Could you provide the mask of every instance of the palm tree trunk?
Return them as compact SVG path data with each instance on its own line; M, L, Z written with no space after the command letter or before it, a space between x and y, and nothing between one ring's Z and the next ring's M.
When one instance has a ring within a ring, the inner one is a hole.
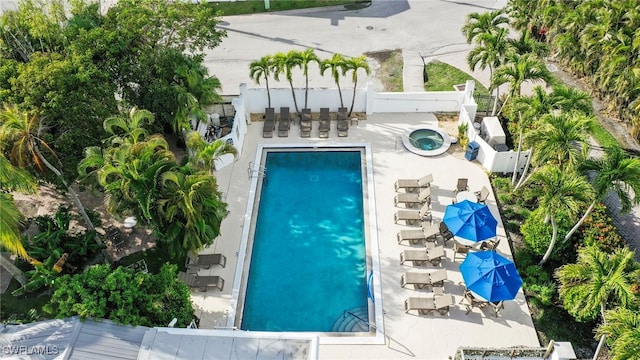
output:
M512 177L512 186L516 186L517 174L517 169L519 164L523 139L523 134L524 130L522 126L519 135L519 139L516 158Z
M348 117L352 116L351 115L354 107L356 93L357 85L357 78L354 82L354 86L352 99L350 111L349 110Z
M530 166L531 160L533 156L533 151L532 151L529 156L526 163L525 167L521 175L520 179L518 183L514 189L514 191L518 189L525 181L528 177L527 178L526 175Z
M23 287L28 281L23 271L22 271L17 267L8 259L4 256L0 255L0 266L7 270L11 276L17 280Z
M568 241L573 234L583 223L592 211L595 206L598 200L594 200L584 214L574 226L566 235L563 241L564 242Z
M268 99L268 107L271 108L271 100L269 86L268 82L268 78L269 77L265 76L265 81L267 93Z
M499 96L499 88L500 87L496 86L496 97L495 97L492 109L492 116L494 116L496 115L497 107Z
M556 221L554 216L551 216L552 229L552 236L551 241L547 250L540 262L537 264L540 266L544 265L547 261L551 254L554 248L557 237L557 228Z
M507 96L507 97L500 108L498 112L497 110L497 115L500 115L504 107L510 99L511 98L511 94L510 92Z
M336 77L335 81L339 94L340 101L341 107L344 107L343 100L343 98L341 90L339 83L339 81Z
M307 109L308 107L308 75L306 75L305 82L305 97L304 108Z
M594 354L593 360L597 360L603 347L605 343L605 335L602 335L600 339Z
M78 211L82 217L88 230L94 232L94 237L97 244L102 245L94 226L90 220L82 203L75 191L66 181L59 170L52 165L43 155L37 146L34 146L34 149L39 158L42 160L46 167L54 173L60 180L69 192L72 198L78 209Z
M300 116L300 113L298 108L297 101L295 94L294 88L292 82L293 81L289 81L292 93L293 100L294 102L294 106L297 114Z

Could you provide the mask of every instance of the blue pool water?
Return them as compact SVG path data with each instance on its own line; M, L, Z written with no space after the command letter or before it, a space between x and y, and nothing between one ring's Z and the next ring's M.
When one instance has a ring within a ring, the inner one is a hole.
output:
M242 320L241 329L257 331L310 331L329 332L336 320L343 316L343 311L367 307L367 300L362 171L361 166L361 153L357 151L293 151L289 152L268 152L266 160L267 177L262 186Z

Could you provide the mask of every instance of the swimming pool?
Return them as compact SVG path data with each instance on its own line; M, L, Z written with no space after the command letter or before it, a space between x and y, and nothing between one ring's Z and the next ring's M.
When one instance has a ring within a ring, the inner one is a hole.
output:
M320 332L369 330L362 321L353 323L361 325L348 328L337 326L347 310L368 320L367 271L365 232L365 215L363 199L363 150L327 149L323 152L312 149L283 149L267 151L262 165L267 175L261 178L256 206L257 210L253 234L253 242L240 328L244 330L263 331L311 331Z

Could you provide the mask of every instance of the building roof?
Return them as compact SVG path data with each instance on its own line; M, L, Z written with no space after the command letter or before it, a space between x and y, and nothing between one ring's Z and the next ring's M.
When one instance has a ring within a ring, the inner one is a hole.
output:
M208 359L275 359L279 360L300 359L317 359L317 336L306 334L286 334L270 332L253 332L203 329L198 330L178 328L156 328L148 331L143 341L138 358L140 360Z
M98 321L90 320L82 321L77 317L50 320L20 325L3 325L0 329L0 344L3 349L2 356L6 358L19 359L89 359L93 360L108 359L136 359L145 333L150 328L142 326L131 326L119 325L107 320Z
M0 357L10 359L31 359L54 360L71 359L75 360L130 359L152 360L203 359L310 359L317 359L317 337L305 334L287 334L198 329L164 328L119 325L107 320L96 321L92 320L81 321L77 316L72 318L50 320L20 325L0 325L0 345L2 349Z

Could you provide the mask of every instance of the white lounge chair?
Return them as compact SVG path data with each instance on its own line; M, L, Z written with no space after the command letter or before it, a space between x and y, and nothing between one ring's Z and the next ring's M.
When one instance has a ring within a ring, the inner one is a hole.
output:
M438 269L427 272L411 271L404 272L406 273L401 276L401 287L405 287L408 285L413 285L414 288L421 289L427 286L433 287L434 286L442 287L444 282L447 278L447 273L446 269Z
M410 297L405 300L405 312L407 313L412 310L417 310L419 314L424 315L429 314L433 312L437 312L443 315L447 314L450 306L454 304L454 300L452 294L448 293L443 294L434 294L429 297Z
M431 182L433 182L433 178L432 174L428 174L418 179L400 179L396 181L395 186L396 191L403 189L407 192L415 192L419 190L417 189L430 187Z
M429 209L429 204L425 203L420 210L398 210L394 215L394 220L396 224L400 221L405 221L407 225L414 225L420 222L425 220L428 215L430 220L433 218Z
M401 230L397 235L397 240L399 244L403 241L408 241L413 244L417 244L423 241L436 243L437 237L439 233L438 225L433 224L430 222L422 222L422 229Z
M431 200L431 189L429 186L428 188L424 188L418 193L399 193L395 195L394 200L394 205L397 206L401 203L405 204L405 207L414 207L422 205L426 202L430 204Z
M445 255L444 248L443 246L436 246L432 248L420 249L408 249L403 251L400 255L400 264L403 265L407 261L412 261L415 266L420 266L427 262L431 262L432 265L436 266L440 264L442 259Z

